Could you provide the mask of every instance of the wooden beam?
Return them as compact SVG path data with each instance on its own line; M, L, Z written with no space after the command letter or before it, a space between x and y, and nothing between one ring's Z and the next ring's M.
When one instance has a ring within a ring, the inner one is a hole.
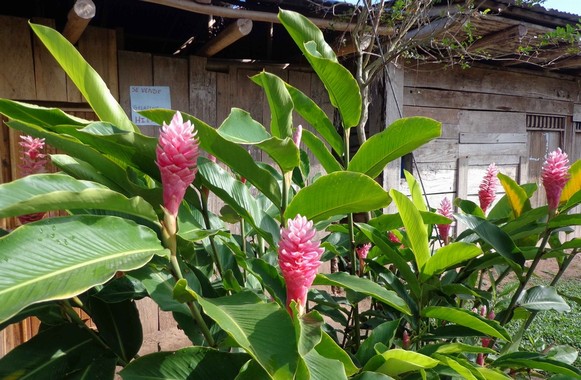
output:
M92 0L77 0L69 12L67 22L63 31L63 36L73 44L74 44L78 41L91 20L96 15L96 7Z
M473 51L479 49L484 49L491 46L497 45L500 43L513 40L517 38L519 39L525 36L528 32L528 28L524 25L518 24L520 25L514 25L498 31L485 35L481 38L476 41L468 47L468 50Z
M581 57L580 55L577 55L559 60L552 64L548 66L546 67L551 70L566 69L580 69L581 67Z
M357 52L357 48L352 36L344 36L346 37L341 37L337 40L335 44L337 47L334 49L337 57L343 57ZM360 48L362 52L368 49L371 43L372 39L372 35L365 35L360 43Z
M198 55L206 57L211 57L240 39L251 32L253 25L252 19L238 19L227 27L215 37L209 41L202 47L198 53Z

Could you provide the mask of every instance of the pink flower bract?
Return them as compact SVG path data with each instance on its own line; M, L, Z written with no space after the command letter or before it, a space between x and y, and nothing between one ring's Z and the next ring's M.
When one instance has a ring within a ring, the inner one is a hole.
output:
M541 177L542 183L545 189L549 210L554 212L558 207L562 191L569 178L568 169L569 171L569 161L566 153L562 152L560 148L556 148L558 149L548 154L541 170Z
M499 171L494 163L491 163L488 167L485 175L479 187L478 197L479 195L480 208L485 212L495 199L496 195L496 189L499 183L497 176Z
M46 154L42 153L45 146L45 138L34 138L31 136L25 135L21 135L19 145L23 148L20 165L21 173L23 177L33 174L37 174L46 172L46 165L47 163ZM45 212L35 213L17 216L21 224L25 224L37 221L43 218L46 214Z
M436 209L438 213L450 219L453 219L452 209L452 205L446 196L440 203L440 208ZM451 225L449 224L438 224L437 227L438 232L444 244L447 244L449 237L449 233Z
M361 260L364 260L367 256L371 248L371 243L367 243L362 245L361 246L356 248L356 252L358 256Z
M313 227L313 223L300 215L298 215L293 219L289 219L286 228L281 228L281 239L279 243L278 250L279 265L287 286L287 309L293 299L297 304L299 315L303 314L305 309L307 293L314 280L321 262L319 260L324 250L320 245L318 241L313 241L316 231Z
M195 137L196 133L193 126L190 121L184 122L180 112L176 112L169 125L163 124L156 150L156 155L157 159L156 163L160 170L163 189L163 196L164 206L171 215L177 215L179 207L187 189L194 180L197 170L197 161L199 153L198 141Z

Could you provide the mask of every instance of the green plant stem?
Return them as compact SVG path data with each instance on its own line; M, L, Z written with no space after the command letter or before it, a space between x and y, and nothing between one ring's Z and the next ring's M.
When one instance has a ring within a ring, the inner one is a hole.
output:
M578 251L576 248L565 260L561 266L559 270L551 282L549 286L555 286L558 282L576 255L577 255ZM538 311L534 310L536 311L532 311L522 327L523 331L527 329L531 324L538 313Z
M537 253L526 274L524 280L520 281L519 286L515 292L506 310L506 313L501 321L501 325L504 325L509 322L513 310L520 295L528 283L534 272L544 253L545 248L551 233L551 230L547 230L539 247Z
M511 273L511 269L509 265L499 276L495 281L496 286L498 284L507 276L507 275ZM487 291L487 292L491 292L493 289L493 288L495 285L491 284Z
M209 236L209 239L211 247L213 259L216 266L216 269L221 279L223 278L223 272L221 264L218 257L217 250L213 236ZM206 227L207 229L211 230L211 224L209 218L208 212L208 207L207 196L202 192L200 192L202 200L202 213Z

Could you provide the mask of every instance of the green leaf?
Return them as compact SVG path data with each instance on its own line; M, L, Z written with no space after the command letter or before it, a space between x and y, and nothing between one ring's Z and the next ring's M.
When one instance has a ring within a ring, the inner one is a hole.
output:
M64 324L42 331L30 340L18 346L0 359L0 378L7 379L43 380L49 378L67 379L77 375L81 378L90 379L82 376L83 372L96 370L91 366L96 363L101 370L92 374L100 373L103 378L114 378L116 358L93 338L86 330L72 324Z
M561 195L560 202L566 203L577 193L581 190L581 160L577 160L576 162L572 164L569 170L569 179L566 184L563 190Z
M344 272L338 272L330 274L318 274L313 284L316 285L328 285L341 287L355 291L372 297L377 300L386 304L406 314L411 315L409 307L402 298L399 297L395 292L388 290L368 279L350 275Z
M248 292L242 292L226 297L211 299L198 298L198 302L203 307L205 314L211 318L225 331L275 379L292 379L297 369L300 358L298 351L294 328L289 315L287 311L282 309L275 303L265 303L255 294Z
M566 364L573 365L576 360L577 360L578 356L578 352L576 348L572 346L566 345L559 345L551 347L546 354L547 358L555 360L562 362Z
M495 225L487 221L471 215L461 214L456 215L457 220L462 222L465 224L487 243L491 245L496 251L511 263L517 263L521 268L524 264L525 260L524 256L520 250L515 244L508 234L507 234Z
M421 212L429 211L428 210L424 200L423 193L420 184L416 180L411 173L404 169L404 174L411 194L412 200L417 209Z
M276 137L283 139L288 137L292 137L292 120L293 102L283 80L275 75L264 71L249 78L264 89L271 111L271 119L270 132Z
M453 201L454 205L461 209L466 214L475 216L480 218L485 219L486 217L484 213L480 207L473 202L468 200L465 200L458 198Z
M48 108L26 103L5 99L0 99L0 113L6 115L8 118L18 120L26 123L43 126L45 129L55 125L67 125L82 126L90 123L89 121L70 115L57 108Z
M401 321L400 319L396 320L385 322L376 327L372 330L370 335L361 345L356 354L356 358L363 364L367 363L376 353L374 348L376 343L382 343L389 347L391 345Z
M0 218L5 217L22 215L37 212L72 209L100 209L120 212L141 217L157 223L158 218L152 206L139 197L128 198L97 183L77 180L67 175L59 174L37 174L18 179L12 182L0 185Z
M88 163L65 154L52 154L50 157L51 163L61 170L63 172L79 180L85 180L98 183L105 186L110 189L124 194L124 190L111 180L104 175L100 171L90 164Z
M303 128L302 136L302 140L304 144L308 147L319 162L323 167L327 173L330 173L343 170L343 168L339 162L335 158L327 148L322 141L317 138L314 134L307 130Z
M134 300L129 300L113 303L106 303L95 297L90 297L87 307L92 320L97 327L99 335L114 352L126 363L132 360L138 352L141 347L143 337L142 326L139 317L139 313Z
M530 352L514 352L500 357L491 364L493 367L506 368L514 368L537 369L553 373L561 374L577 378L581 377L581 371L573 366L548 358L544 355Z
M383 214L377 217L370 219L371 220L367 223L381 231L388 231L404 227L403 222L399 213L395 214ZM432 212L424 211L420 211L420 213L423 223L427 225L432 224L451 224L453 221L440 214Z
M465 261L476 257L482 253L482 251L477 245L461 242L455 242L446 246L439 248L434 255L430 257L420 272L421 273L421 277L424 281L434 275L438 274L459 264Z
M496 320L489 320L475 313L464 309L451 307L434 306L430 306L422 309L422 316L430 318L434 318L445 321L454 323L480 332L485 335L510 341L510 335Z
M158 352L143 356L132 362L119 373L124 380L163 380L172 379L176 380L199 379L234 379L244 364L250 359L246 353L231 353L219 351L211 348L194 346L171 352Z
M251 183L277 206L281 204L281 190L275 178L266 170L257 165L254 158L242 147L222 137L216 130L200 120L188 114L182 113L184 121L191 121L198 133L199 145L203 150L213 155ZM171 119L175 113L170 110L155 109L142 111L139 113L149 119L160 124Z
M139 130L133 125L123 109L117 102L107 87L105 83L98 74L85 60L72 44L55 30L45 26L30 23L31 27L37 36L61 66L75 84L100 119L101 120L110 122L122 130L133 131Z
M427 356L411 351L400 349L391 349L375 356L364 366L363 370L383 373L389 376L396 377L404 373L424 369L432 368L438 365L440 362Z
M390 194L397 206L400 215L404 224L414 257L418 268L422 268L426 263L430 257L428 242L427 229L426 229L420 214L418 210L410 200L403 194L394 189L390 189Z
M349 163L348 170L363 173L373 178L377 177L383 170L388 163L406 154L411 152L422 145L441 135L441 123L429 118L419 117L412 117L397 120L384 130L372 136L362 145Z
M0 321L4 321L30 304L51 300L71 298L96 285L104 283L115 275L116 271L128 271L142 266L154 256L166 253L154 232L147 228L118 217L74 216L54 219L48 219L22 226L0 239Z
M526 191L520 186L514 180L507 176L499 172L498 177L504 189L510 206L513 211L515 217L519 217L527 205L528 198ZM530 208L530 201L529 206Z
M315 346L315 351L320 355L335 362L335 367L341 368L341 372L345 373L350 376L358 372L359 369L353 362L350 355L343 349L323 330L321 338L321 342Z
M560 214L550 220L548 224L548 227L553 229L575 225L581 225L581 214L576 213L574 214Z
M358 84L347 69L338 63L336 56L331 47L325 42L323 34L309 19L299 13L280 9L278 16L280 21L293 39L323 83L328 92L332 105L339 110L345 127L349 128L357 125L361 116L362 101Z
M393 378L384 374L378 373L377 372L363 371L358 375L352 378L352 380L393 380Z
M485 380L480 374L478 377L474 376L474 375L470 369L464 366L458 361L452 358L445 355L438 354L434 354L432 358L439 360L441 363L446 365L451 368L456 372L464 379L475 380L480 379ZM474 369L474 367L471 368Z
M518 300L516 305L526 308L528 310L534 310L538 311L543 310L555 310L561 312L569 312L571 309L564 299L559 295L554 287L539 286L535 286L522 293Z
M387 206L390 201L388 194L372 179L360 173L346 172L335 172L321 177L311 185L300 190L291 201L285 212L285 219L293 218L296 214L300 214L315 222L324 220L332 216L351 213L369 211Z
M487 380L512 380L512 377L508 376L502 372L501 372L497 370L485 367L476 367L477 371L481 373Z
M298 89L286 83L285 84L293 101L295 109L318 133L331 147L338 156L342 156L344 152L344 145L343 140L336 130L334 125L322 109L317 104ZM303 133L306 131L303 128Z

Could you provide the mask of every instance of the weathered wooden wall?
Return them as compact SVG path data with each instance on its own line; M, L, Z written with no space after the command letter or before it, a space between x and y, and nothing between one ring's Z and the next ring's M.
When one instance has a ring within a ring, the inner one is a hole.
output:
M404 116L420 115L433 118L443 123L442 137L417 150L414 155L419 167L419 175L425 183L431 207L437 207L444 196L450 199L459 197L477 200L478 187L486 168L491 163L495 161L501 172L521 182L536 182L544 155L559 146L568 153L573 161L580 157L581 149L581 124L577 124L579 131L574 131L574 121L581 120L580 78L543 72L521 71L479 66L466 69L428 65L417 67L408 67L405 72L404 105ZM533 116L563 118L562 128L549 125L539 128L531 126ZM540 196L534 201L543 202Z

